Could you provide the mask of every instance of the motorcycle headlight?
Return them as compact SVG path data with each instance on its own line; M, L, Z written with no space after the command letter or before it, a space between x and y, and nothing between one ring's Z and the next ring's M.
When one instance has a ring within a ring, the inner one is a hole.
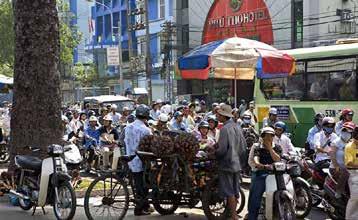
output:
M48 148L48 152L49 154L58 155L63 154L64 151L62 146L61 145L57 145L53 144L55 145L50 145Z
M278 171L285 171L286 169L286 164L282 162L278 162L274 163L275 170Z
M302 171L300 166L298 165L300 164L289 164L287 168L290 176L297 177L301 176Z

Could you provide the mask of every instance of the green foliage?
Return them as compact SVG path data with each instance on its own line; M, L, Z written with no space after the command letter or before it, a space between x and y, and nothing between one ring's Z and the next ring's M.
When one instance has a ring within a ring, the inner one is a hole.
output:
M11 0L0 0L0 74L5 74L8 76L13 76L15 37L13 26L14 26L14 18L12 5ZM60 60L62 64L68 65L72 64L73 60L73 54L74 48L81 42L82 35L75 26L70 27L70 22L73 17L74 16L70 13L69 4L61 0L57 0L58 8L57 6L58 11L60 23Z
M63 1L64 0L57 0L57 7L59 15L60 25L60 59L62 63L68 65L72 64L73 60L73 53L74 49L80 42L82 38L82 33L79 32L77 27L75 26L70 26L71 19L75 18L74 17L72 13L70 11L69 5L68 3Z
M98 74L97 74L95 65L93 63L84 65L81 63L76 63L78 64L74 65L72 71L76 79L76 80L80 82L81 86L86 87L92 86L96 84L97 84L98 80Z
M13 26L14 26L14 17L12 8L12 4L10 0L0 0L0 74L4 74L12 76L13 75L14 53L14 38L15 38Z

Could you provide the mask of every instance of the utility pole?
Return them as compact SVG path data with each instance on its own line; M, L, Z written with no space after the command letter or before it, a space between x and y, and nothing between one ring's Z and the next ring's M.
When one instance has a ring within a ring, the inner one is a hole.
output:
M123 95L124 90L123 67L122 69L123 64L122 51L122 41L121 24L121 20L119 17L118 24L118 43L119 59L119 63L118 70L120 74L120 95Z
M173 47L172 42L172 38L175 26L173 22L169 21L167 21L161 26L163 27L163 31L162 35L163 39L162 39L165 43L164 49L163 51L164 55L162 71L162 77L165 81L165 96L168 101L173 101L173 89L174 85L173 84L173 80L171 72L172 68L172 51Z
M131 4L131 0L127 0L127 26L128 40L128 44L129 62L129 73L132 78L132 86L133 88L137 87L137 74L134 70L133 72L132 64L132 61L134 57L133 55L132 36L133 27L132 26L132 17Z
M151 58L150 41L149 19L149 13L148 0L144 0L145 10L145 18L146 36L146 74L148 90L148 100L149 98L148 104L151 104L152 98L152 84L151 80L152 72L152 62Z

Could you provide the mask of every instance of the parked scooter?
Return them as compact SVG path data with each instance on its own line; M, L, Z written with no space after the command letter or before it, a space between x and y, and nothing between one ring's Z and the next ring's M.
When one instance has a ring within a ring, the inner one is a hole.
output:
M283 162L275 162L270 170L270 174L266 177L266 190L263 203L259 215L259 219L265 219L270 220L278 218L284 220L292 220L296 219L294 205L294 188L292 180L288 174L290 168Z
M33 215L35 212L37 207L42 207L43 212L45 213L44 208L45 205L52 205L54 212L56 218L60 220L67 220L73 218L76 210L76 197L75 192L70 182L71 178L67 173L67 167L62 157L65 149L59 145L50 145L48 148L48 157L43 160L37 157L26 155L21 155L15 156L15 163L17 167L15 171L15 176L16 190L10 190L10 193L19 198L19 205L24 210L29 210L33 207Z
M326 179L325 180L323 188L324 188L324 198L322 202L322 204L325 210L328 214L330 218L334 220L345 219L345 214L346 208L349 198L349 191L347 186L346 189L346 193L343 193L341 198L339 199L335 198L337 183L335 179L334 179L329 170L330 169L323 169L323 170L327 175Z

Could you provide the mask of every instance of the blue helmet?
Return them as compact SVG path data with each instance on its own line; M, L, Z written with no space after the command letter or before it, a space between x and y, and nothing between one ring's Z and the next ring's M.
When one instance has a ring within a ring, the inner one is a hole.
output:
M178 117L183 115L184 114L179 111L176 111L173 116L176 120Z
M283 132L286 132L287 127L285 123L283 121L279 121L275 123L274 128L277 129L275 128L279 128L283 129Z

